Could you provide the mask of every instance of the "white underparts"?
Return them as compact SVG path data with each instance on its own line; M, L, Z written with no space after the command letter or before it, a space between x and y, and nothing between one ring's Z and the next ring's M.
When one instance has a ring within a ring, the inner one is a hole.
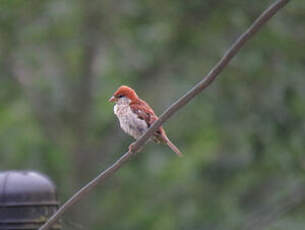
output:
M143 120L139 118L138 117L131 109L129 105L130 101L128 98L124 97L119 99L114 107L114 112L117 117L118 117L120 124L121 128L128 134L137 139L148 129L147 123Z

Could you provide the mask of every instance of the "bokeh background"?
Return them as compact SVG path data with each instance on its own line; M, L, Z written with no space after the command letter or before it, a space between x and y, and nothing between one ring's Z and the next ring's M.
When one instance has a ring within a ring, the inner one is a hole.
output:
M63 0L0 0L0 166L1 170L30 169L42 172L50 176L57 186L59 200L64 201L78 189L125 152L132 139L121 131L117 120L113 114L113 105L107 101L117 87L123 84L133 87L159 114L200 80L219 59L230 45L272 1L234 0L135 0L131 1ZM305 154L305 1L292 1L269 22L241 51L231 64L211 86L180 111L165 124L168 135L186 156L181 160L165 146L150 144L112 178L92 192L63 217L63 229L157 229L168 230L181 229L208 230L236 229L303 230L305 226Z

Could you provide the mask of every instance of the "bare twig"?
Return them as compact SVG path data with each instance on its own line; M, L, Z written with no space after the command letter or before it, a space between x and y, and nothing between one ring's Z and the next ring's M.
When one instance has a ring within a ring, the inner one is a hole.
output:
M115 163L105 170L100 173L100 174L74 194L71 198L62 205L58 210L39 230L47 230L63 215L66 210L82 199L85 195L96 187L100 183L112 175L130 159L147 141L158 128L175 113L189 102L193 98L201 92L214 81L217 76L226 66L237 53L240 49L268 20L284 6L290 1L288 0L278 0L264 11L257 19L235 42L227 51L221 59L203 79L189 91L168 108L150 128L146 132L141 138L136 141L133 147L134 151L126 153L118 159Z

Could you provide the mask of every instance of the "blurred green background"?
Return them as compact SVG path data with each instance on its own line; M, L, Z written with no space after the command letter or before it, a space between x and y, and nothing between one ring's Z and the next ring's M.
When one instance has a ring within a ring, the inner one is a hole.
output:
M0 0L0 170L33 169L49 175L56 184L60 200L64 201L78 189L125 152L132 139L121 130L108 99L121 84L132 86L159 114L200 80L219 59L230 45L272 1L234 0L164 0L104 1L90 0ZM247 229L290 230L305 229L305 154L305 1L292 1L271 20L241 51L229 66L211 86L180 111L165 124L168 135L184 154L184 158L180 159L166 146L150 144L112 178L92 192L63 217L63 229L153 229L172 230L177 229L198 230Z

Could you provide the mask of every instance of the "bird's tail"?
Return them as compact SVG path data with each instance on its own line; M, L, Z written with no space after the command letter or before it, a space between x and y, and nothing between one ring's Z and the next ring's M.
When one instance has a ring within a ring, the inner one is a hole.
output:
M166 135L165 136L165 140L167 145L180 157L184 156L183 155L179 149L172 143Z

